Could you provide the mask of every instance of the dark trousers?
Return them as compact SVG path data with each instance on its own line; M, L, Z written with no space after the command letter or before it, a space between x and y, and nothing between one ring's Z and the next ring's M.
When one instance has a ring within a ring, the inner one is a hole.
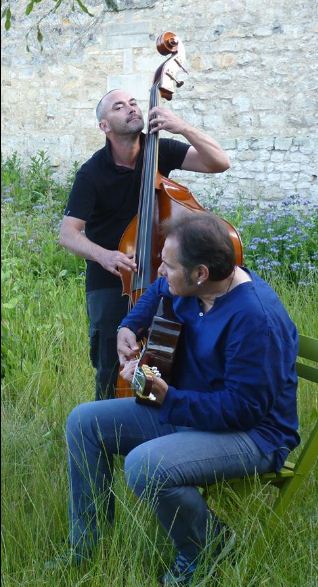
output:
M117 337L117 329L119 324L128 311L128 296L122 296L122 288L116 288L100 289L87 292L87 309L89 320L90 352L90 356L93 366L96 370L96 400L113 398L118 374Z

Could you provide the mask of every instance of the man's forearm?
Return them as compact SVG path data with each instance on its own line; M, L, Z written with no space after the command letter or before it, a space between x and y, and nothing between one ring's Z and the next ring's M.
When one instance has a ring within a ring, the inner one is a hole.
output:
M190 171L197 171L207 173L220 173L226 171L230 166L230 161L228 156L219 144L205 133L198 130L193 127L170 110L166 108L154 107L149 113L150 118L149 123L151 133L157 132L163 130L167 131L173 134L181 134L191 145L186 155L181 168Z
M102 253L105 249L89 240L84 233L75 230L71 233L65 234L62 233L60 237L60 244L71 252L76 255L92 261L99 262L99 259Z
M216 141L205 133L185 123L182 134L194 148L199 156L202 163L209 172L222 172L230 167L230 161L228 155ZM185 170L187 167L187 161L186 158L183 167ZM191 156L191 151L189 154L189 159ZM192 167L191 163L189 167Z

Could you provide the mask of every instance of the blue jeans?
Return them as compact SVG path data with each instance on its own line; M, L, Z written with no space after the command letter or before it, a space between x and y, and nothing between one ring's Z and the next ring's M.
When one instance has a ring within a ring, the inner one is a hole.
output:
M264 456L245 432L206 432L184 427L178 427L159 423L160 409L137 404L133 397L81 404L72 411L67 421L67 436L69 456L70 502L70 540L75 552L82 554L90 551L98 539L96 516L96 503L103 504L107 519L112 523L114 516L114 498L110 489L113 471L113 456L119 454L125 456L125 475L127 483L136 495L149 501L162 525L169 534L179 552L191 560L195 559L206 544L208 522L211 518L206 502L198 490L196 485L213 484L218 480L243 476L248 474L268 472L273 469L274 453ZM220 531L221 525L214 516L213 526L215 535Z
M86 293L87 305L87 310L90 324L89 328L90 340L90 356L93 367L96 369L96 379L95 400L113 398L117 380L118 372L117 339L117 328L122 319L126 316L128 308L128 296L122 296L122 288L116 288L100 289L89 291Z

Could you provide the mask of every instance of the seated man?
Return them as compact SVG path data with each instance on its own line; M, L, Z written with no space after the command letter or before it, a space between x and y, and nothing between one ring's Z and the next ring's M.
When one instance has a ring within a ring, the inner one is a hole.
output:
M130 398L86 403L75 408L69 417L67 432L68 437L71 497L71 541L77 558L90 550L97 538L94 497L108 491L112 478L113 456L118 453L125 456L125 473L127 482L136 495L148 500L153 506L158 519L173 541L177 551L176 560L171 570L162 577L161 585L189 585L201 556L209 547L218 561L229 549L234 536L209 509L197 486L214 483L219 480L280 469L288 453L298 445L296 402L297 379L295 366L298 344L296 328L276 294L264 281L253 272L235 265L233 246L227 230L217 217L207 212L167 223L159 277L148 289L121 324L118 334L118 351L124 377L128 380L132 378L137 349L136 334L150 326L161 296L171 298L176 318L183 326L170 386L158 376L153 379L152 390L158 407L143 405ZM114 503L110 497L106 513L109 520L114 520Z

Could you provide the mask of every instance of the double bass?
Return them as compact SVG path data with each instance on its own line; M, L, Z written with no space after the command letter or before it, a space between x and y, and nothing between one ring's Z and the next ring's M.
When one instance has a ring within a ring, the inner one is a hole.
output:
M134 256L137 266L137 272L132 274L130 271L120 270L123 288L122 295L128 295L130 299L130 306L134 305L145 290L157 278L157 272L161 262L161 251L163 247L163 237L160 230L161 223L170 218L175 218L181 215L204 212L205 210L195 198L188 188L160 174L158 168L159 132L150 133L148 127L145 142L138 212L127 227L123 234L119 244L119 251ZM181 87L184 82L181 78L187 73L185 66L185 52L183 44L173 32L165 32L157 38L157 51L164 56L170 55L156 71L150 93L149 110L159 105L160 97L170 101L176 87ZM228 221L221 219L227 228L234 246L236 261L238 265L243 265L243 252L241 240L238 232ZM116 397L132 396L133 392L127 387L127 383L119 376L117 384ZM164 337L167 333L163 327L163 332L155 334Z

